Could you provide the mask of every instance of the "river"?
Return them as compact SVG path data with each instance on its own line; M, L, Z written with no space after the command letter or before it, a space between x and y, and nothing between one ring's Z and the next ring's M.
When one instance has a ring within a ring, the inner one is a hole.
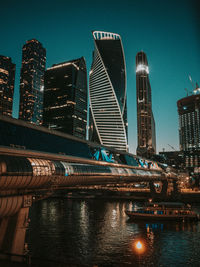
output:
M27 233L26 241L32 257L32 262L39 266L126 266L164 266L168 267L177 266L200 266L200 222L190 223L175 223L170 222L162 223L153 223L147 222L134 223L129 221L124 210L143 205L142 203L131 201L92 199L56 199L52 198L34 203L30 211L30 224ZM135 245L139 241L143 249L137 249ZM193 208L200 213L200 204Z

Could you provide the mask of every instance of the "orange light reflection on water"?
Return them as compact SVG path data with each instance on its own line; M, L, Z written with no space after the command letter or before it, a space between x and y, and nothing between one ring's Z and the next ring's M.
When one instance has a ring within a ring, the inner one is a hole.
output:
M144 242L141 240L136 240L135 242L134 240L133 246L133 250L138 254L143 254L145 252L146 248Z

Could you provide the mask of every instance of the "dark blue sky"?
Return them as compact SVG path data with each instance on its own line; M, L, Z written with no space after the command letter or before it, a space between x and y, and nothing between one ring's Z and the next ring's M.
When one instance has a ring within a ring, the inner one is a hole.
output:
M179 149L178 127L177 100L186 96L185 87L192 91L192 86L189 80L188 75L195 81L200 82L200 23L199 19L200 10L198 0L129 0L73 1L63 0L51 1L8 0L1 3L1 31L0 54L11 57L16 66L16 73L14 113L15 118L18 112L19 90L19 79L23 44L29 39L35 38L39 40L47 50L47 68L53 64L84 56L87 62L88 74L91 65L93 45L92 30L100 30L119 33L122 39L125 54L127 73L128 115L129 131L129 141L130 151L135 153L137 142L136 97L135 62L136 53L141 50L147 54L150 72L150 80L152 91L153 110L156 124L157 152L163 149L170 150L169 144Z

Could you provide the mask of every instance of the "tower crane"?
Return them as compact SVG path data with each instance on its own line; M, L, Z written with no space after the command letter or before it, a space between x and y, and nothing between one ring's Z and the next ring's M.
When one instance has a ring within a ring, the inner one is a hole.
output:
M177 150L172 146L169 144L167 145L170 147L175 151Z

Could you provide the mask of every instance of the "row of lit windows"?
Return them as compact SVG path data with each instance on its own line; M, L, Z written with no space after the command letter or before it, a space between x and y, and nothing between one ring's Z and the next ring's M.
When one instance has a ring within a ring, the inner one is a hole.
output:
M8 75L9 73L7 70L0 68L0 73L2 73Z

